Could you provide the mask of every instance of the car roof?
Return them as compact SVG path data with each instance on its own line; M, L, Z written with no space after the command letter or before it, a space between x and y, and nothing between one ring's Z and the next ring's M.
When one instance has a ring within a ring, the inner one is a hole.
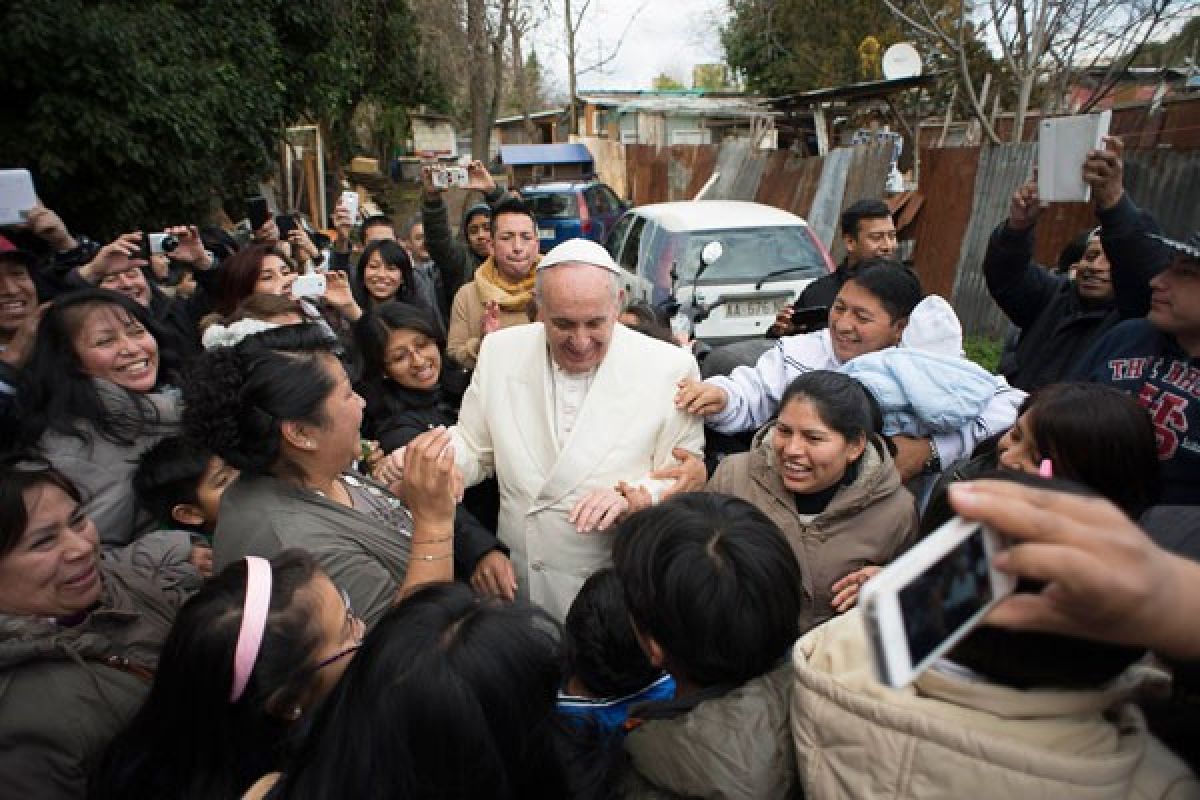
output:
M659 203L636 207L629 213L637 213L672 231L698 231L758 227L807 226L807 222L799 216L774 207L752 202L733 201L702 200Z
M520 189L522 193L527 191L548 192L567 192L579 189L585 189L595 185L600 185L598 181L590 181L568 182L564 181L539 184L525 186Z

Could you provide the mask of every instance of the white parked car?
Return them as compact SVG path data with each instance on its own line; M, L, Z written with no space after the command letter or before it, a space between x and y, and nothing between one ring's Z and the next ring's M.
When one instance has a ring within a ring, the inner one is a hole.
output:
M613 227L605 245L625 272L623 280L628 297L663 306L673 293L683 312L699 318L693 334L713 346L762 336L774 320L777 310L794 301L810 282L835 268L827 251L803 218L776 208L752 202L702 200L645 205L628 210ZM721 257L703 267L700 253L707 243L720 242Z

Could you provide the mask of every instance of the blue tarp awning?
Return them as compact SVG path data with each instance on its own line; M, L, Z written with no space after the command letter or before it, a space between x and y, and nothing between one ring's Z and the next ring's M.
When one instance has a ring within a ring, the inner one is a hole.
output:
M501 147L501 159L504 164L513 166L593 163L593 158L586 146L580 143L569 143L565 144L509 145Z

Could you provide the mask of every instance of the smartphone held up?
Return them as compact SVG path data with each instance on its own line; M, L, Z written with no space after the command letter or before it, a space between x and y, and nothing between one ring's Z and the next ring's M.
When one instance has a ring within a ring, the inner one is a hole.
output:
M895 688L906 686L977 626L994 605L1013 592L1017 579L994 569L993 558L1004 546L1003 540L987 526L954 517L863 585L859 600L878 679Z

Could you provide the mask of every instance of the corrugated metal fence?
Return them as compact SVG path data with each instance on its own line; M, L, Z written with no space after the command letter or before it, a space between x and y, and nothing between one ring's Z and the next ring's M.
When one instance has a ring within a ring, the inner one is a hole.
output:
M944 294L947 290L968 334L1000 336L1009 324L987 293L981 267L990 234L1007 215L1010 196L1031 174L1036 158L1036 144L1027 143L985 148L951 148L922 150L922 191L927 200L913 233L916 240L913 260L928 290ZM1200 151L1132 150L1125 153L1125 186L1137 204L1153 214L1168 235L1183 236L1200 228ZM1098 223L1089 203L1054 204L1044 211L1038 223L1036 257L1043 264L1056 264L1059 251L1080 233ZM976 162L973 176L970 162Z
M718 177L704 197L711 199L755 201L784 209L806 218L837 260L841 257L841 241L837 235L838 218L844 207L858 198L882 196L890 163L890 147L879 143L835 150L825 157L801 158L785 151L764 152L753 147L749 139L734 139L719 145L679 145L661 148L650 145L626 145L625 150L626 182L633 205L691 199L716 172Z

